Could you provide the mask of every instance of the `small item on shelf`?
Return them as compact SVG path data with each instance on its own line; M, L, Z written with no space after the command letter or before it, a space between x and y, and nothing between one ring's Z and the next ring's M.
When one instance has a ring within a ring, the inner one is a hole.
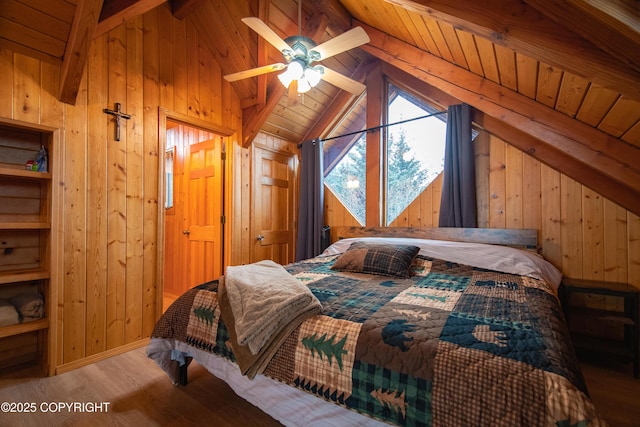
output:
M42 145L37 157L36 160L37 165L35 170L39 171L40 172L48 172L48 153L46 147Z
M0 299L0 327L15 325L20 323L19 315L14 305L9 302L9 300L4 299Z
M34 160L28 160L25 165L26 170L31 171L33 170Z
M44 317L44 301L41 294L34 292L19 294L10 300L17 310L18 311L23 322L41 319Z

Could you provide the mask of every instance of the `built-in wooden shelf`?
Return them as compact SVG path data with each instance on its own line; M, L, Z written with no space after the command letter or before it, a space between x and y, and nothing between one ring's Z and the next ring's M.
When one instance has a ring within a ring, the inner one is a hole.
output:
M48 279L50 278L50 274L49 270L41 269L30 269L28 270L20 270L6 271L0 272L0 285L10 283L25 282L37 280Z
M0 230L33 230L42 229L44 230L52 228L49 222L0 222Z
M17 169L4 167L0 167L0 176L28 178L36 179L51 180L52 176L51 172L45 172L31 171L24 169Z
M22 334L42 330L49 328L49 321L46 317L42 319L33 321L25 322L20 324L2 327L0 327L0 338L3 338Z
M59 140L59 129L45 127L35 124L0 118L0 205L5 206L0 217L0 253L7 255L0 258L0 291L3 299L38 291L44 302L44 319L0 327L0 376L13 369L28 365L45 376L53 372L52 355L56 354L51 330L56 328L55 317L51 317L55 307L52 295L52 284L55 280L50 269L53 248L52 211L55 168L46 173L25 169L30 160L37 159L44 147L48 152L48 166L57 166L54 142Z

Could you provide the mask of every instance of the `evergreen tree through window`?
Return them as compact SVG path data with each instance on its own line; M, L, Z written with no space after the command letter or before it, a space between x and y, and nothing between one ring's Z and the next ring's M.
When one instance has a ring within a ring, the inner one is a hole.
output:
M427 187L442 172L444 165L444 154L446 135L446 114L442 114L415 120L410 120L439 112L434 107L393 85L389 83L387 120L389 124L398 123L387 128L386 155L386 225L390 225Z
M385 225L389 225L401 215L411 204L438 176L443 171L446 134L446 113L425 117L440 111L421 99L394 85L389 83L386 122L389 126L385 129L384 184L385 194L384 201ZM362 225L366 225L366 133L363 132L360 136L338 159L325 177L325 183L329 188L358 221ZM349 116L348 120L354 121L353 117Z

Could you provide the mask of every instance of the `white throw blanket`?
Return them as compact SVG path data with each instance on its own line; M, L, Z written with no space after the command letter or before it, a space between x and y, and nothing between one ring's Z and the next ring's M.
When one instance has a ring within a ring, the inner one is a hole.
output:
M225 276L225 285L229 301L235 320L235 328L239 344L248 346L252 353L257 354L268 341L272 335L280 330L301 313L313 310L320 312L321 304L311 292L306 285L296 279L280 265L270 260L265 260L253 264L228 267Z

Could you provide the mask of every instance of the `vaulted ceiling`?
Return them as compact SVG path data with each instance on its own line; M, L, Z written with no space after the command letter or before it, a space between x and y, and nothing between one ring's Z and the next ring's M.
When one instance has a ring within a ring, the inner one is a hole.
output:
M320 44L356 26L364 27L372 42L323 61L324 65L364 83L369 72L380 63L386 75L413 87L441 107L464 101L474 108L474 121L494 134L597 191L636 214L640 214L640 32L640 3L635 0L366 0L302 0L302 32ZM281 54L240 21L244 16L258 16L283 38L298 33L297 0L31 0L1 0L0 5L0 45L32 56L61 64L60 100L74 104L91 39L109 31L125 20L156 7L171 7L175 16L196 27L226 74L282 61ZM282 86L273 73L232 83L243 105L243 145L248 146L260 130L296 142L326 135L329 128L354 104L357 98L323 81L292 104Z

